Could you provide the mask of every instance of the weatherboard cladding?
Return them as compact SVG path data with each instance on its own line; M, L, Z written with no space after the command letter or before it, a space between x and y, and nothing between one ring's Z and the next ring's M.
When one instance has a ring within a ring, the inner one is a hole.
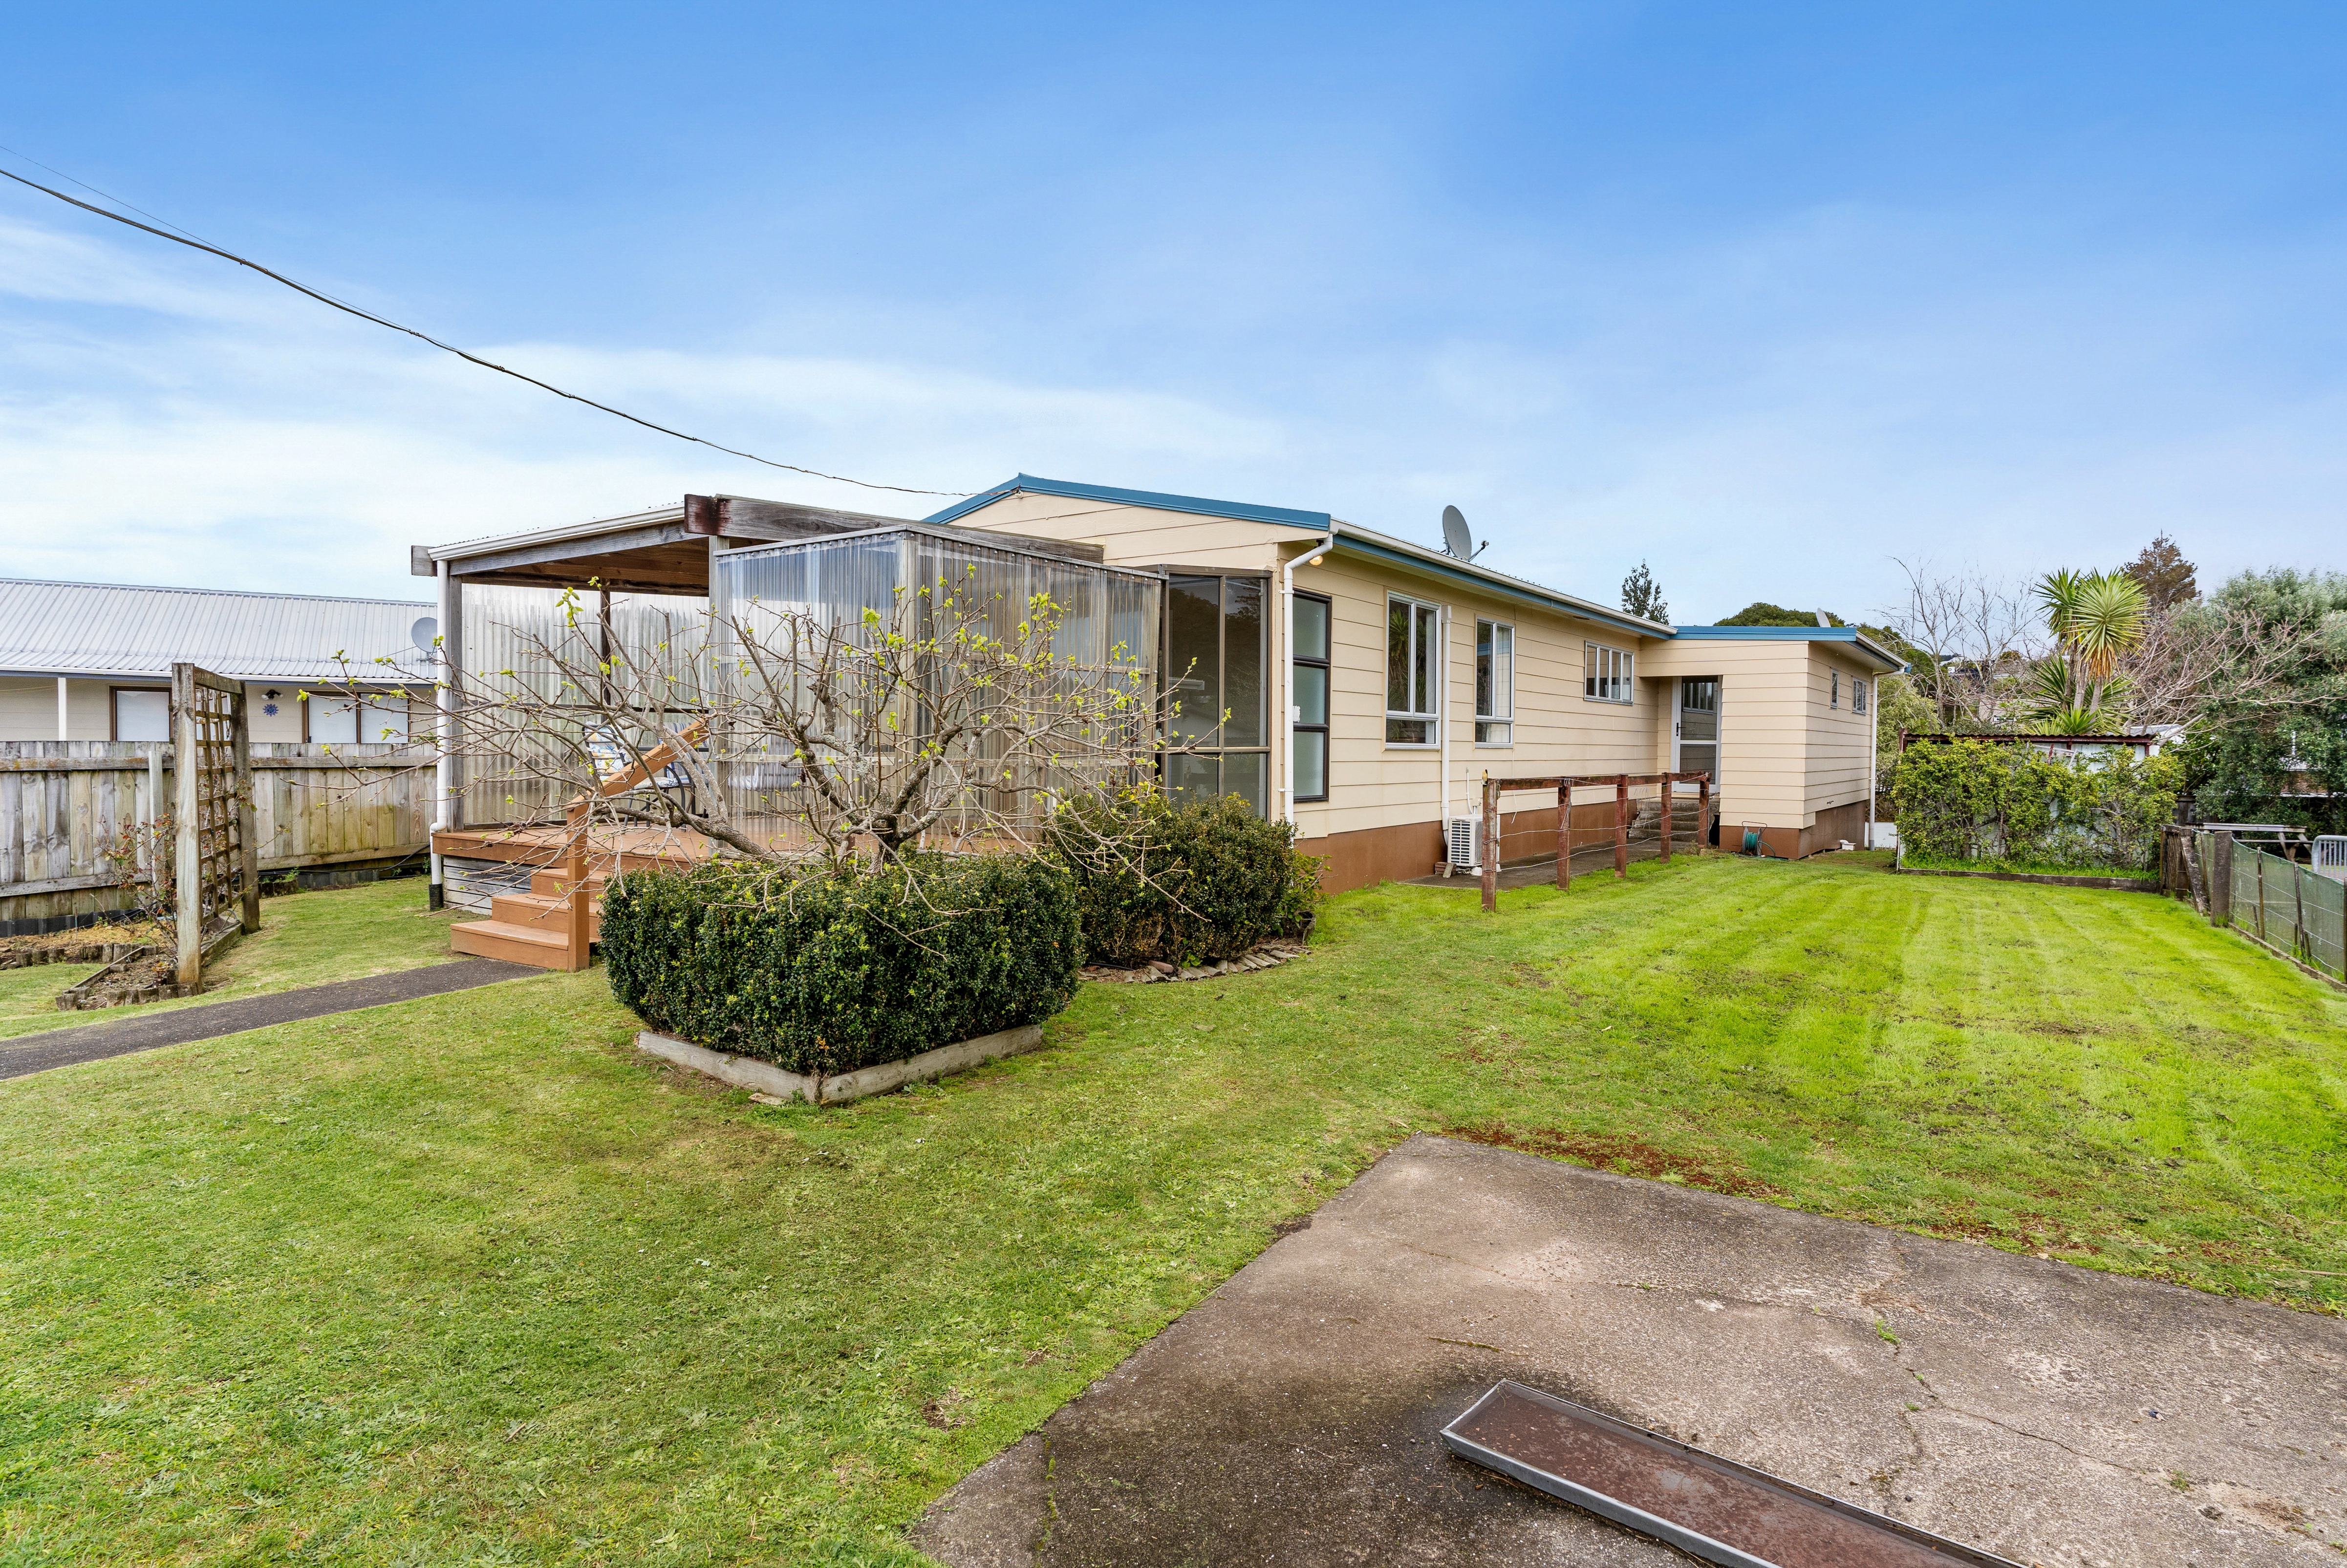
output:
M963 500L922 520L943 525L1012 494L1024 492L1075 498L1101 500L1167 511L1229 518L1327 532L1332 523L1328 513L1248 504L1051 479L1022 474Z
M1051 479L1021 474L930 516L926 521L942 525L1021 492L1297 528L1331 535L1332 548L1455 579L1478 591L1497 594L1540 608L1604 624L1638 636L1663 638L1673 635L1669 629L1542 586L1414 546L1406 541L1335 519L1327 513Z
M0 673L137 678L167 678L174 661L190 661L225 675L261 680L324 680L343 672L336 654L346 654L354 670L382 656L412 660L411 630L416 620L435 612L430 603L178 589L0 579Z

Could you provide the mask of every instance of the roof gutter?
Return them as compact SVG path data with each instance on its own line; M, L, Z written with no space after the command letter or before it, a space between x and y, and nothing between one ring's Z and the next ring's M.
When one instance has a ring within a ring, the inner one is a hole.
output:
M1563 595L1550 593L1433 551L1422 551L1380 538L1367 538L1339 522L1331 522L1333 547L1339 553L1351 553L1429 572L1466 584L1480 591L1554 613L1596 622L1635 636L1667 640L1675 635L1674 629Z

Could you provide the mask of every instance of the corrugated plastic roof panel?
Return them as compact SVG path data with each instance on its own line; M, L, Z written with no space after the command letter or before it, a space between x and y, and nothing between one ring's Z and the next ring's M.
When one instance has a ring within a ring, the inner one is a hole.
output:
M328 680L341 675L340 652L355 667L386 655L408 665L419 656L411 634L416 620L436 613L432 603L212 590L0 579L0 673L167 678L174 662L187 660L222 675L261 680Z

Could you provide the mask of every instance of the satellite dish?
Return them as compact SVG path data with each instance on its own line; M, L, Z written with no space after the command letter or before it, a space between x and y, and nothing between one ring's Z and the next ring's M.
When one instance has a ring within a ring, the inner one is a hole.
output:
M411 644L418 650L430 651L434 639L438 635L436 618L428 616L418 618L411 626Z
M1471 560L1475 553L1472 538L1462 514L1456 506L1446 506L1441 515L1446 553L1461 560Z

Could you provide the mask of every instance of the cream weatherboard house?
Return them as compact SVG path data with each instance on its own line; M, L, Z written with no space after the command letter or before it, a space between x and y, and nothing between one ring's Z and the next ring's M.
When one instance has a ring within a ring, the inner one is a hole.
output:
M1327 858L1330 891L1427 875L1443 860L1443 821L1477 811L1482 777L1712 771L1725 823L1759 826L1768 853L1794 858L1863 838L1873 764L1872 682L1901 661L1850 628L1668 627L1315 512L1020 477L933 515L929 523L1098 547L1107 564L1162 569L1168 577L1162 670L1183 684L1183 725L1205 749L1172 757L1167 783L1179 794L1237 793L1296 824L1303 848ZM1510 843L1553 833L1554 807L1511 813Z

